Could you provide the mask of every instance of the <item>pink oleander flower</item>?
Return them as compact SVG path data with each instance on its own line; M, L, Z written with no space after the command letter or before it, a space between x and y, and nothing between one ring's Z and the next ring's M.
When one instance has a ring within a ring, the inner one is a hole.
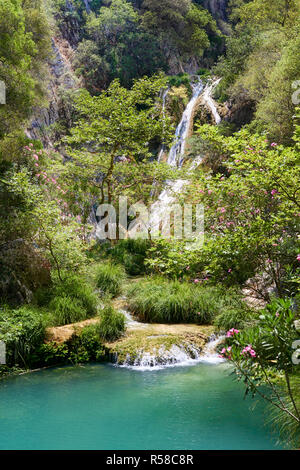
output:
M228 268L228 273L231 273L232 271L231 267L229 270Z
M266 261L269 265L270 263L271 265L272 261L271 259L267 259Z
M211 195L212 194L212 190L208 190L208 194Z
M300 263L300 254L298 254L297 257L297 261L299 261Z
M36 165L34 166L39 167L39 164L37 163L34 164Z
M278 144L274 142L272 142L271 145L271 147L276 147Z
M245 355L249 355L254 358L255 356L256 358L256 353L252 347L252 345L249 345L245 347L242 351L242 355L247 356Z
M37 162L39 159L38 155L34 154L33 157Z
M234 335L239 333L239 330L238 330L234 328L231 329L227 332L226 337L230 337L234 336Z
M275 189L274 188L271 192L271 194L273 197L276 193L277 194L278 191Z
M200 280L199 279L195 279L194 282L196 284L200 282Z

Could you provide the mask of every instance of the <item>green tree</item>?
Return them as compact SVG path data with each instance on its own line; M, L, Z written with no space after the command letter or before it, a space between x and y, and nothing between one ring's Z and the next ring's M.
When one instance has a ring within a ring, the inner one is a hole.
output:
M98 96L93 97L85 90L81 90L76 99L76 106L80 117L75 127L71 129L71 136L65 138L67 145L67 152L70 159L62 165L57 162L53 172L57 172L65 185L70 188L69 199L83 215L83 220L86 221L90 213L92 204L113 203L117 206L119 195L128 196L131 202L136 202L141 199L146 203L149 199L154 179L161 184L166 176L175 177L175 173L166 165L152 160L151 143L162 141L163 136L168 142L171 138L169 117L163 115L161 102L158 98L159 90L166 85L166 79L162 77L138 79L130 90L123 88L117 80L113 81L109 88Z
M33 2L17 0L3 0L0 5L0 80L5 82L7 93L7 105L0 105L0 140L6 134L16 130L30 115L33 106L38 104L43 95L43 89L39 84L43 82L44 72L44 66L43 62L49 54L49 48L48 43L49 39L48 26L42 7L42 2L38 0Z

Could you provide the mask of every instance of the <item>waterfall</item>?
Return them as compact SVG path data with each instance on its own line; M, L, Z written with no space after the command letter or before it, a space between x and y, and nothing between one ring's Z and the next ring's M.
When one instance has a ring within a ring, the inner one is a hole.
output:
M186 140L188 136L191 129L191 125L193 116L193 112L197 101L203 89L203 84L199 77L197 77L197 82L191 84L193 90L193 94L191 99L188 104L182 116L182 118L176 130L175 137L176 140L170 150L168 158L168 164L171 166L182 166L184 153L185 153Z
M178 165L181 167L183 163L187 139L191 130L193 118L194 109L200 95L203 94L203 100L210 109L217 125L221 122L221 118L217 110L217 108L211 95L221 79L214 80L208 83L203 91L203 84L199 77L197 77L197 82L192 82L193 95L184 112L175 134L176 140L170 150L168 158L168 164L174 167ZM167 212L167 208L171 206L176 200L174 194L179 194L183 188L189 181L180 179L174 181L166 180L166 187L159 196L157 201L151 207L151 214L149 222L149 226L152 234L157 234L160 229L160 224ZM197 156L191 164L189 171L196 169L202 162L202 156ZM159 162L163 153L160 152L158 158Z

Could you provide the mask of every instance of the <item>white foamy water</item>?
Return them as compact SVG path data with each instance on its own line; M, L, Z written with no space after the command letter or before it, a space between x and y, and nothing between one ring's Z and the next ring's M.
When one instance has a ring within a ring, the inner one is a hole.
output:
M225 336L217 336L213 335L213 336L209 342L207 343L200 356L200 362L203 362L213 364L218 364L226 361L225 360L225 359L220 357L218 352L217 351L217 347L225 338Z
M124 309L119 309L119 310L125 317L126 325L128 329L133 328L131 329L141 328L145 328L149 326L147 323L143 323L135 320L129 311Z
M221 118L217 110L217 108L213 99L212 98L212 94L217 85L220 83L221 79L218 79L207 85L204 91L203 95L203 99L204 101L210 109L214 117L217 126L221 121Z
M197 82L191 84L193 90L193 94L191 99L188 104L182 116L182 118L176 130L175 135L175 142L171 148L169 153L168 160L168 164L171 166L181 166L183 162L183 156L185 152L186 140L190 132L194 109L199 96L203 90L203 84L199 77L197 77Z
M150 371L161 370L166 368L175 367L192 366L200 363L219 364L225 361L224 359L220 358L215 348L221 343L224 338L223 336L221 337L213 337L211 341L210 340L202 351L192 344L184 343L180 345L173 345L168 351L163 345L157 350L154 348L152 353L149 352L139 351L134 359L128 354L123 364L118 364L118 359L115 355L116 366L139 371Z

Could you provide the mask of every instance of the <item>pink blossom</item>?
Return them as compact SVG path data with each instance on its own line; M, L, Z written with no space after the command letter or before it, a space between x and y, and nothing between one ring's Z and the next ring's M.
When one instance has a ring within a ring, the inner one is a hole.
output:
M194 282L196 284L200 282L200 280L199 279L195 279Z
M34 166L39 167L39 164L37 163L34 164L36 165Z
M228 268L228 273L231 273L232 271L231 267L229 270Z
M38 155L34 154L33 157L37 162L39 159Z
M297 257L297 261L299 261L300 263L300 254L298 254Z
M272 142L271 145L272 147L276 147L278 144L274 142Z

